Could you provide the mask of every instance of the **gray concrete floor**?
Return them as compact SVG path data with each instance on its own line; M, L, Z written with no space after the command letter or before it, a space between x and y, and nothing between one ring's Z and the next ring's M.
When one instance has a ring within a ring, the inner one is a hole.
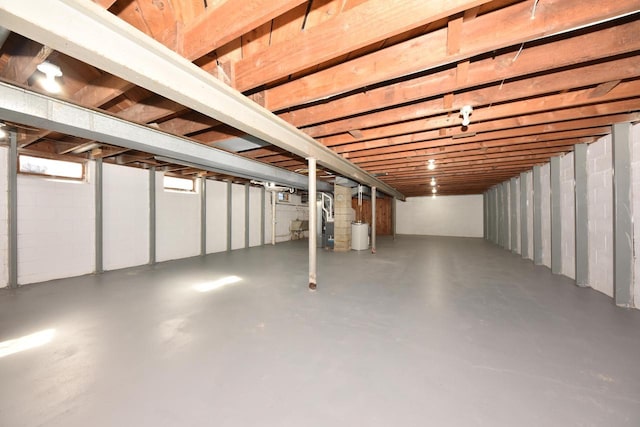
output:
M610 298L592 290L576 288L572 282L479 239L398 236L398 240L379 238L378 252L319 253L319 289L314 294L307 290L306 241L256 248L41 284L0 292L0 342L53 327L56 335L49 344L0 358L0 426L426 426L600 426L640 426L640 311L615 308ZM207 293L196 292L192 286L231 275L239 276L242 281Z

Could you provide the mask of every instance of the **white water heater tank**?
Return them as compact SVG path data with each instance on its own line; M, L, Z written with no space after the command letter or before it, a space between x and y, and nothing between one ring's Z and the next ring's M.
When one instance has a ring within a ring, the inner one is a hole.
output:
M352 237L351 250L364 250L368 249L369 243L369 235L368 233L370 224L366 223L352 222Z

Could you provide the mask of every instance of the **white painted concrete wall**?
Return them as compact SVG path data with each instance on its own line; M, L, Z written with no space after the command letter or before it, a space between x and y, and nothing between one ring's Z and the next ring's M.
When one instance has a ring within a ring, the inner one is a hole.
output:
M200 194L194 193L164 190L163 183L163 174L158 172L156 176L156 257L158 262L195 256L200 253Z
M521 225L520 222L521 218L520 211L520 178L516 178L516 190L513 196L516 201L516 216L515 220L516 224L516 246L511 250L517 253L521 253L521 234L520 229Z
M404 202L398 202L396 211L397 215L396 230L397 234L428 235L470 237L483 237L483 204L482 195L470 195L468 196L439 196L435 198L429 197L410 197Z
M527 174L527 182L526 184L527 192L526 196L527 200L527 226L528 248L528 259L533 259L533 239L534 241L533 232L533 174L530 170Z
M92 273L95 269L95 211L94 174L95 170L93 162L89 162L87 168L88 182L53 180L37 176L18 175L18 284L25 284Z
M231 249L234 250L246 247L245 246L245 185L233 184L232 187L232 245Z
M149 260L149 171L135 168L107 164L103 164L103 266L105 270L110 270L146 264Z
M207 253L214 253L226 251L227 247L227 183L213 180L207 180L206 210L207 210L206 234L207 238Z
M562 258L562 273L570 278L575 279L575 204L574 171L574 157L573 153L568 153L560 158L560 177L561 185L560 189L561 209L561 234L562 246L561 250Z
M632 129L631 135L632 139L632 156L631 160L632 180L632 198L634 241L634 303L636 308L640 308L640 124L636 124Z
M613 296L613 199L612 172L612 152L611 137L607 136L589 145L587 153L588 191L589 253L589 283L591 287L610 296Z
M8 149L5 147L0 147L0 288L8 286L8 178L7 174L8 168Z
M250 227L249 231L250 235L250 239L249 243L251 247L260 246L262 243L261 227L262 223L262 190L253 186L250 190Z
M540 167L541 189L541 218L542 240L542 264L548 267L551 267L551 207L550 199L551 195L550 190L550 164L548 163Z
M291 233L290 231L291 221L296 220L309 220L309 209L308 204L302 204L301 196L294 194L289 194L289 202L281 202L276 204L276 242L282 242L291 240ZM307 232L304 236L308 236Z

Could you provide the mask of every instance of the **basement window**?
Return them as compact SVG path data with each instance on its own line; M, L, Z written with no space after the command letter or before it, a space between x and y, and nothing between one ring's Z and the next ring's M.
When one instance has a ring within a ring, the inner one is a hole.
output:
M195 192L195 183L194 179L188 178L183 178L165 175L163 183L165 190L187 192Z
M18 160L19 165L18 169L20 173L27 174L45 176L50 178L76 180L84 180L85 176L85 163L76 161L68 161L25 155L19 155Z

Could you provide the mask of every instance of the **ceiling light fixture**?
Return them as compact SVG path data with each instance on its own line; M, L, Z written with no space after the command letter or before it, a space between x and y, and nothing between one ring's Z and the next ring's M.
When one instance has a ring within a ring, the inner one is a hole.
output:
M432 177L430 183L431 186L434 187L436 186L436 181L434 177Z
M466 105L461 108L460 113L460 114L463 118L462 122L462 126L467 127L470 123L470 115L472 114L473 110L472 106L468 105Z
M43 62L37 65L37 69L46 76L40 80L40 85L47 91L51 93L59 93L61 90L61 86L55 79L62 76L62 72L60 67L49 62Z
M435 188L432 189L432 194L436 194L437 193L437 189Z
M427 161L429 162L428 163L427 168L429 170L434 170L436 168L435 161L436 160L431 159Z

